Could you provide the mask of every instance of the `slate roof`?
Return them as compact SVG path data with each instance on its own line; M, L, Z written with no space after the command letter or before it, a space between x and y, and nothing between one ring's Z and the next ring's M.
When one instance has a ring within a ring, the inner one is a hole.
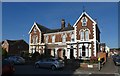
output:
M55 29L50 29L37 23L36 23L38 27L42 32L47 33L51 33L60 32L72 30L74 29L72 26L66 27L62 29L61 28Z
M36 23L38 27L41 31L45 33L51 29L48 29L48 28L37 23Z
M9 45L13 45L18 44L22 42L26 44L29 44L27 43L23 40L5 40L7 41Z
M29 46L28 43L21 39L22 40L5 40L8 42L9 46L9 51L12 51L10 52L15 51L13 52L17 51L16 52L23 50L25 51L29 50Z

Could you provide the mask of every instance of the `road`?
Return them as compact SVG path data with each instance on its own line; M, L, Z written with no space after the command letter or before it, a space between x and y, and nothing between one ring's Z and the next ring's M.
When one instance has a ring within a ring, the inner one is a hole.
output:
M74 65L72 64L68 66L64 67L66 68L60 69L53 71L51 69L43 68L36 69L33 64L18 65L15 65L15 70L16 68L15 73L15 75L13 76L25 76L23 75L27 76L25 75L34 76L38 76L42 75L47 76L53 75L56 76L54 75L59 76L57 75L62 76L60 75L64 76L62 75L67 76L74 76L72 75L79 76L120 76L118 73L120 73L120 66L115 66L112 60L110 59L109 58L106 64L105 64L101 70L102 71L98 71L98 69L85 69L79 68L77 67L73 68Z

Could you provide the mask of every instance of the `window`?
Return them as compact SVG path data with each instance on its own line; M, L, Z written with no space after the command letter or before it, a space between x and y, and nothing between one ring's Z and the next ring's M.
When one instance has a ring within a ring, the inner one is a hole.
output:
M85 40L89 40L89 31L87 29L85 32Z
M33 35L32 40L33 40L33 44L36 44L38 40L38 36L37 35Z
M84 31L81 31L80 36L82 42L84 39Z
M82 22L82 26L86 26L87 25L87 21L86 17L83 17Z
M35 28L33 30L35 34L37 31L37 29Z
M81 30L80 30L79 34L80 32L80 40L83 41L88 41L89 39L89 29L84 29L86 30L83 29Z
M52 38L52 43L56 42L55 41L55 35L53 35Z
M62 42L65 43L66 41L66 35L64 34L62 38Z
M73 43L74 39L74 33L72 31L71 36L71 40Z
M47 35L45 41L46 39L46 43L48 43L48 37Z

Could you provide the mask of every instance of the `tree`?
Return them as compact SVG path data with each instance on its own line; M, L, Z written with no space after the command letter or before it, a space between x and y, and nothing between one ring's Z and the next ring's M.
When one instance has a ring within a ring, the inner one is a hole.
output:
M2 48L2 56L5 57L8 55L8 54L6 50L7 49Z

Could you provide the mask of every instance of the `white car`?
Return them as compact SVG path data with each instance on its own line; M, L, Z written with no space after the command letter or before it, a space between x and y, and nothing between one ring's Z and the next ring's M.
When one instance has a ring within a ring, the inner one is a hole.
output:
M60 59L54 58L50 58L46 59L42 59L36 62L35 63L35 68L39 68L42 67L47 68L51 68L53 70L60 68L63 68L64 66L64 61Z

